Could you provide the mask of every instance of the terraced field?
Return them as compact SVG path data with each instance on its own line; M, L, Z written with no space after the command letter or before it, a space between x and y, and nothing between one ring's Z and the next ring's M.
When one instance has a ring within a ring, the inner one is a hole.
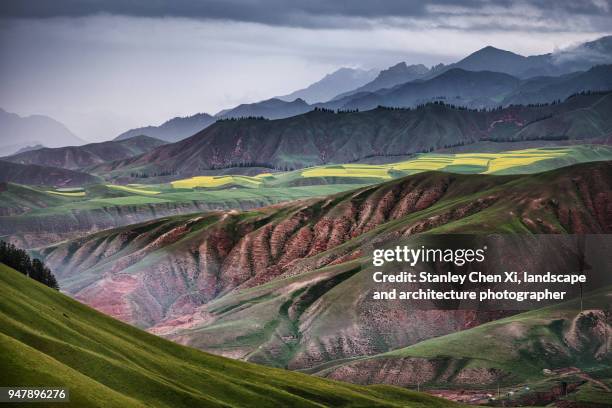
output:
M469 174L510 174L531 173L548 170L580 162L612 159L612 148L604 146L579 145L563 147L535 148L495 153L468 153L446 154L428 153L420 154L409 160L382 165L364 164L348 164L320 166L288 172L272 173L264 173L254 177L244 176L204 176L178 180L171 183L173 188L219 188L225 186L236 186L250 188L260 188L270 186L313 184L354 183L368 184L386 181L390 179L432 170Z
M577 163L612 159L612 148L607 146L579 145L553 148L536 148L495 153L422 154L405 161L380 165L356 163L315 167L287 172L263 173L253 177L238 175L200 176L158 184L97 184L74 188L45 189L9 184L0 192L0 237L12 239L21 246L30 248L34 246L45 245L82 234L165 216L210 210L249 209L299 199L328 195L431 170L459 173L512 174L540 172ZM50 224L54 234L48 234Z

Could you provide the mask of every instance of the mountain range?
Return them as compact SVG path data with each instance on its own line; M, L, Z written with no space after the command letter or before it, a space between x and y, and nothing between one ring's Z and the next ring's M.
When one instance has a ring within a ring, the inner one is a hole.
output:
M298 115L309 111L313 108L302 99L298 98L292 101L287 102L278 98L274 98L263 101L249 104L242 104L232 109L225 110L214 116L221 119L231 118L263 117L269 119L279 119Z
M485 47L452 64L439 64L430 68L420 64L409 65L401 62L379 72L342 68L307 87L287 95L258 102L242 104L236 107L222 110L213 117L206 114L198 114L191 117L175 118L158 127L152 126L130 130L117 137L121 139L143 134L171 142L177 141L192 135L210 125L218 118L238 118L251 116L278 119L305 113L315 107L334 109L372 109L378 105L404 107L435 100L446 100L459 105L479 108L522 103L549 103L583 90L611 90L609 68L600 68L598 72L590 73L591 68L598 65L610 65L612 61L612 36L608 36L552 53L527 57L490 46ZM488 86L496 76L502 78L501 74L512 75L514 80L506 76L497 88ZM469 75L473 88L469 89L463 81ZM461 93L466 90L470 90L470 98ZM469 74L464 71L473 71L481 74ZM485 89L478 89L481 83L485 85ZM370 82L365 80L376 75Z
M86 142L76 136L63 124L47 116L41 115L33 115L25 117L20 116L14 113L10 113L0 109L0 155L6 155L14 153L23 148L30 146L39 144L50 147L55 147L80 145Z
M385 156L404 155L430 151L452 146L466 145L485 140L498 141L607 139L612 129L611 117L612 93L592 93L573 97L562 103L539 106L515 106L487 111L470 110L437 103L433 103L412 109L377 108L369 111L336 113L321 109L281 120L267 120L259 118L219 121L193 136L179 142L158 147L142 155L97 166L90 171L109 178L128 177L136 171L150 177L162 174L185 177L202 174L203 171L236 167L236 172L247 172L250 167L286 170L331 163L349 163L373 156Z

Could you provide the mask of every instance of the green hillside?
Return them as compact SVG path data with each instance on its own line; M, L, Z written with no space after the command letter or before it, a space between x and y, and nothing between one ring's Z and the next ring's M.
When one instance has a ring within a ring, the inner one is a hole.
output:
M255 365L215 356L176 344L144 332L99 313L0 264L0 286L2 293L0 300L1 385L22 386L62 386L70 388L71 403L56 406L95 407L152 407L243 406L271 407L286 406L336 406L373 407L377 406L440 407L455 406L448 402L429 396L387 386L363 387Z
M314 368L307 371L325 377L348 381L359 384L389 384L403 386L416 386L414 377L387 374L396 370L410 372L419 368L423 374L418 380L423 388L465 388L479 390L493 389L499 384L504 387L504 395L510 390L515 398L535 398L534 393L547 391L563 383L577 385L566 399L574 401L601 403L612 401L612 353L610 349L610 336L612 329L609 300L612 295L612 287L607 287L583 297L582 311L580 301L576 299L557 305L522 313L478 326L474 328L427 340L407 347L376 355L351 359ZM436 371L428 371L434 366Z
M610 233L610 217L599 197L612 191L612 162L599 162L568 167L541 174L517 176L468 175L428 172L328 197L284 204L245 212L217 212L170 217L101 232L41 249L37 253L52 269L67 292L108 313L186 345L254 362L294 369L308 368L334 360L385 352L488 321L500 315L458 313L446 318L418 311L405 302L375 303L368 294L376 287L365 264L369 245L403 236L433 233L500 234L601 234ZM516 270L562 267L569 252L550 247L533 252L526 237L504 249L506 267Z
M376 359L398 359L412 357L432 359L441 357L464 361L460 369L475 367L498 368L511 375L508 380L525 381L542 377L542 368L555 369L572 366L587 370L598 370L608 367L612 359L612 353L606 349L606 331L602 331L599 336L594 333L588 333L589 327L576 327L576 322L583 318L591 319L591 328L600 323L610 329L610 322L606 320L605 312L610 306L609 299L612 294L612 287L607 287L595 293L585 296L583 300L583 312L580 311L580 300L576 299L557 305L522 313L481 325L477 327L424 341L408 347L377 355L355 360L346 364L356 364L360 361ZM573 344L567 341L569 330L585 330L579 343ZM604 310L602 322L592 313ZM327 368L321 373L333 371L334 368ZM602 347L601 353L597 353L598 347ZM548 353L542 352L548 348Z
M322 166L287 172L265 173L255 176L222 175L218 176L198 176L160 184L130 184L126 185L100 184L70 188L36 188L7 183L0 191L0 237L8 236L24 247L36 247L104 229L148 220L165 216L210 210L249 209L288 201L332 194L431 170L468 174L526 174L544 171L580 163L612 159L612 147L598 145L577 145L561 147L535 148L490 153L420 154L407 160L384 164L372 164L358 163Z

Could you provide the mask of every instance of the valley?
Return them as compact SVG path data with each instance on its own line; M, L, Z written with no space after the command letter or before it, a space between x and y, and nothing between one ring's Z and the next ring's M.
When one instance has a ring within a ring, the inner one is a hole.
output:
M69 387L73 407L405 407L520 406L562 408L606 408L612 403L612 274L612 37L598 28L606 19L600 2L555 15L565 27L539 39L554 24L545 17L558 5L422 5L376 4L376 14L362 16L367 5L342 4L355 13L347 16L333 4L267 5L265 20L246 1L230 5L176 4L160 19L164 1L112 10L110 2L89 2L95 13L46 16L55 6L1 28L25 44L51 23L65 28L40 42L50 47L36 54L36 63L16 71L1 99L20 116L0 109L0 386ZM469 39L455 23L476 21L488 27L486 45L473 34L483 29L471 26ZM26 48L7 59L6 73L20 65ZM597 26L576 29L584 20L596 8ZM517 15L534 25L523 33L507 26L521 24ZM83 135L49 116L21 114L32 111L53 114ZM500 49L512 33L516 52ZM419 27L421 13L439 16ZM146 31L146 46L133 46ZM409 20L395 18L410 7ZM541 10L532 20L523 11ZM324 8L324 22L313 12Z
M389 350L477 325L499 317L499 311L419 311L395 302L376 304L364 297L371 284L368 268L362 268L364 246L371 242L416 234L446 233L583 234L607 234L612 227L606 199L612 188L610 162L596 162L572 166L534 175L498 176L427 172L322 198L316 198L244 212L216 212L172 217L107 231L40 249L38 255L54 270L65 292L111 315L184 344L251 361L292 368L306 368L329 361ZM530 259L528 247L517 244L507 250L512 259ZM560 269L566 255L552 252L541 260L556 259ZM386 315L402 323L393 325Z

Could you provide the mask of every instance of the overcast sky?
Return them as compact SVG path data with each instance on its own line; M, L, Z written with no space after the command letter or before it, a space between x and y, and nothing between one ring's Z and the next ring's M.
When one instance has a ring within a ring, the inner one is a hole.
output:
M36 113L49 115L63 122L81 138L95 141L109 139L130 128L160 123L172 117L204 112L213 113L240 103L253 102L289 92L307 85L339 67L383 68L401 61L430 65L455 61L489 44L525 55L545 53L610 34L612 24L612 0L534 0L516 1L452 0L428 2L416 1L311 0L305 1L260 0L174 1L98 0L10 0L0 2L0 108L23 115Z

